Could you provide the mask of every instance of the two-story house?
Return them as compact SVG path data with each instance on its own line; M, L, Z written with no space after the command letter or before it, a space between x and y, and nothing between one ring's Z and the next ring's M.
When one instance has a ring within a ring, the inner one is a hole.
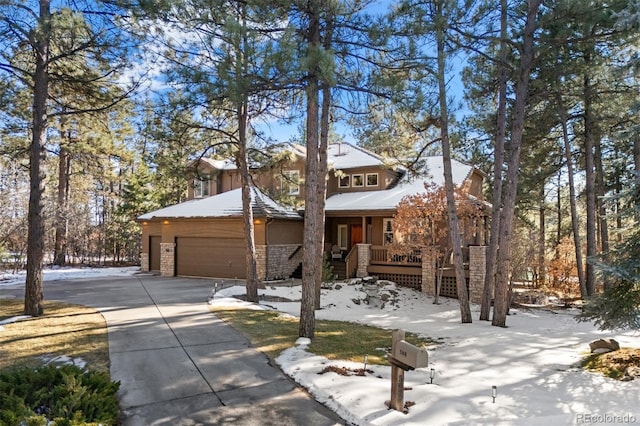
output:
M340 278L373 274L400 284L431 292L436 274L436 260L420 254L399 259L388 256L385 246L393 240L393 219L397 205L404 196L424 192L425 182L444 183L442 157L426 157L425 175L417 179L401 167L391 167L379 156L352 144L342 143L328 146L328 164L325 234L325 248ZM142 270L159 272L164 276L194 276L228 278L245 278L245 244L242 225L241 181L236 165L231 161L200 159L194 165L194 169L189 175L188 201L139 216L142 227L142 245L141 260ZM251 188L259 278L263 280L287 278L300 267L302 251L303 210L297 211L281 206L268 193L304 201L305 150L304 146L294 145L287 148L291 151L290 160L268 169L258 169L254 175L255 187ZM480 219L463 237L470 285L475 288L474 277L484 276L484 245L486 238L486 222ZM474 199L482 200L483 173L477 169L453 160L453 181ZM452 271L446 272L441 294L455 296L455 278Z

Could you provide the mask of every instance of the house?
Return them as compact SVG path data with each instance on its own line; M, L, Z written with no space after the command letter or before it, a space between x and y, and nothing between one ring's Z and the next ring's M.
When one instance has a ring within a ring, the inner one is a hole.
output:
M424 168L428 174L416 177L403 168L390 166L382 157L352 144L341 143L328 146L329 167L325 216L325 249L327 253L333 252L332 261L335 272L343 278L373 274L427 292L434 292L436 268L445 268L441 294L455 296L455 278L452 268L437 264L433 256L423 253L399 259L387 255L386 245L393 240L393 218L397 205L404 196L425 191L425 182L444 183L442 157L426 157ZM232 161L201 159L194 163L189 175L188 201L145 214L138 218L142 225L141 265L144 271L156 271L165 276L198 276L228 278L245 278L245 247L242 224L241 182L238 170ZM275 201L276 196L300 202L304 200L304 188L300 181L305 173L305 148L291 144L287 161L255 169L253 175L256 186L252 188L252 197L259 280L287 278L300 268L302 245L303 213L285 207ZM463 237L469 285L473 300L479 298L484 274L486 222L478 221ZM452 160L454 183L462 187L467 194L477 200L483 200L482 187L485 175L474 167Z

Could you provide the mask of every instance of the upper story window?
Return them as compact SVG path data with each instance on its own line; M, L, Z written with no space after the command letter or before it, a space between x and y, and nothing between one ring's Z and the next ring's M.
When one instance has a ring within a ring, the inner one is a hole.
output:
M364 185L364 175L362 174L356 174L352 175L352 186L355 187L363 187Z
M349 175L345 175L338 178L338 187L341 188L346 188L350 187L350 177Z
M300 174L299 170L283 170L282 185L283 192L289 195L300 195Z
M366 186L369 187L373 187L373 186L377 187L378 185L378 173L369 173L367 174L366 175Z
M384 218L383 221L383 244L385 245L393 243L393 224L392 226L393 219L389 218Z
M201 198L206 197L210 195L209 188L209 178L196 178L193 183L194 191L194 198Z

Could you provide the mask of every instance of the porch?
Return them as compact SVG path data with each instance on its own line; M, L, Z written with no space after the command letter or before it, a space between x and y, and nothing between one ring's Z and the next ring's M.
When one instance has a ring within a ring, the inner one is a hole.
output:
M355 245L347 254L330 260L337 278L344 279L374 275L382 279L392 281L399 285L415 289L434 296L437 279L441 280L440 296L457 298L457 282L453 265L445 261L441 266L430 249L424 249L407 256L389 256L386 246L359 243ZM484 282L486 255L486 246L468 246L463 249L463 259L465 263L465 277L470 300L475 303L479 303Z

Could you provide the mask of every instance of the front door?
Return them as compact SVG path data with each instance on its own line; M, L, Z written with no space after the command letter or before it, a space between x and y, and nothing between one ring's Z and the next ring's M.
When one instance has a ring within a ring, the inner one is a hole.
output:
M363 229L361 224L354 224L350 226L351 246L352 247L363 242Z

